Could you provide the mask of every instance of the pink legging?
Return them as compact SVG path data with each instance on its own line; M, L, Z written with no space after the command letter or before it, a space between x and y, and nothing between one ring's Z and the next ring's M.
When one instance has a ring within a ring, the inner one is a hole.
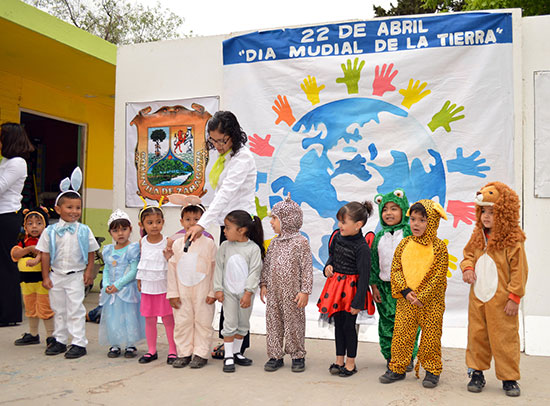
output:
M146 322L145 331L148 348L148 352L151 354L155 354L157 351L156 344L157 346L157 317L156 316L152 317L146 317ZM174 319L173 315L162 316L162 321L164 325L169 346L169 354L177 354L176 347L174 339Z

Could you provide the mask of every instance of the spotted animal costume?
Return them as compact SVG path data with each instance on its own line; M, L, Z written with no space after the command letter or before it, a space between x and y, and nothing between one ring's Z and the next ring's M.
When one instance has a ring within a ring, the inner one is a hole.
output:
M266 308L267 354L269 358L279 359L283 358L284 354L288 354L294 359L304 358L306 354L305 345L305 309L297 307L295 300L298 293L303 293L310 295L312 291L313 274L311 250L307 239L299 233L303 222L303 214L299 205L288 198L272 206L272 214L280 220L281 230L280 235L273 238L267 250L262 272L260 286L267 287Z
M414 342L418 327L422 329L421 341L419 346L418 357L420 363L425 370L435 375L440 375L442 370L441 353L441 340L443 316L445 308L445 293L447 285L448 255L446 244L436 236L441 216L446 220L446 215L441 205L431 200L422 200L418 202L423 205L427 213L427 228L421 237L411 236L404 238L396 249L392 263L391 274L392 296L397 299L395 322L391 351L392 358L388 368L392 371L401 374L405 373L412 356ZM416 292L418 300L422 303L423 307L412 305L405 297L412 291ZM418 363L416 367L418 377Z
M397 300L392 296L391 287L391 265L395 250L402 239L411 235L411 231L408 222L407 212L409 207L409 203L404 191L400 188L384 195L380 194L376 195L374 200L378 205L381 229L375 236L371 249L371 257L372 265L370 277L370 285L376 285L380 293L381 303L376 303L379 316L378 327L379 340L381 352L386 360L391 360L391 347L395 321L396 304ZM390 202L395 203L401 210L401 221L397 224L391 226L386 224L383 219L382 214L385 205ZM415 342L412 357L416 358L418 347L419 328Z
M464 249L464 258L460 266L463 271L474 270L477 279L470 289L468 319L468 341L466 353L466 363L469 368L482 371L490 368L491 358L494 357L496 377L500 380L519 380L520 343L518 331L519 325L518 315L508 316L504 311L507 301L512 300L518 304L525 293L525 286L527 281L528 269L524 246L525 236L519 225L519 199L516 193L507 186L499 182L492 182L481 189L476 198L476 225L469 241ZM493 206L494 214L493 227L487 236L481 220L481 206Z

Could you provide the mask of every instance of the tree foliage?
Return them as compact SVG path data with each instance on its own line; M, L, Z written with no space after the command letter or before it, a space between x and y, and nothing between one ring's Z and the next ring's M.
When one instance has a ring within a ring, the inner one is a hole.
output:
M23 0L27 3L108 41L117 45L148 42L169 39L179 38L178 29L182 26L184 19L167 9L163 9L158 2L155 7L145 7L140 4L133 4L125 0Z
M166 132L162 129L156 129L151 133L150 138L153 141L157 144L158 144L163 141L166 137Z
M390 4L390 8L387 10L380 6L373 6L376 17L403 15L422 14L440 12L467 11L490 9L517 8L521 8L523 16L550 14L550 0L397 0L397 5Z

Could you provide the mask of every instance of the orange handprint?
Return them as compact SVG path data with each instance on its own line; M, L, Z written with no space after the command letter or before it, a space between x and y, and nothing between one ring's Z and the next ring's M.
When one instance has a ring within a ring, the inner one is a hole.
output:
M286 122L288 126L292 126L292 125L296 120L293 115L292 110L289 104L286 96L278 95L276 100L274 100L274 104L272 108L278 115L277 119L275 122L276 126L282 121Z

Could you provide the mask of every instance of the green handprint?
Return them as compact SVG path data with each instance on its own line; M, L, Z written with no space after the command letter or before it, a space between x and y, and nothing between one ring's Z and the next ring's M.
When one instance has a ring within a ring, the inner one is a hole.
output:
M260 219L262 219L268 216L268 208L267 206L263 206L261 205L258 197L256 195L255 197L255 203L257 214Z
M423 89L427 86L427 82L425 82L420 85L420 81L418 79L415 84L413 79L410 79L407 89L402 89L398 92L403 95L404 98L401 104L409 109L414 103L416 103L426 96L431 93L431 90L427 90L423 92Z
M464 106L459 106L455 110L456 104L449 105L451 103L448 99L444 104L441 110L433 116L428 126L433 133L438 127L443 127L447 132L451 132L450 123L458 120L465 118L465 115L462 115L455 117L454 116L464 110Z
M347 59L347 66L344 64L340 64L344 74L344 78L337 78L336 81L338 83L345 83L347 87L348 94L358 94L358 83L360 79L360 73L366 61L361 61L358 67L359 58L357 57L354 61L353 67L352 69L351 59Z
M325 85L317 86L316 78L309 75L300 85L306 96L310 102L314 105L320 102L319 92L325 88Z

